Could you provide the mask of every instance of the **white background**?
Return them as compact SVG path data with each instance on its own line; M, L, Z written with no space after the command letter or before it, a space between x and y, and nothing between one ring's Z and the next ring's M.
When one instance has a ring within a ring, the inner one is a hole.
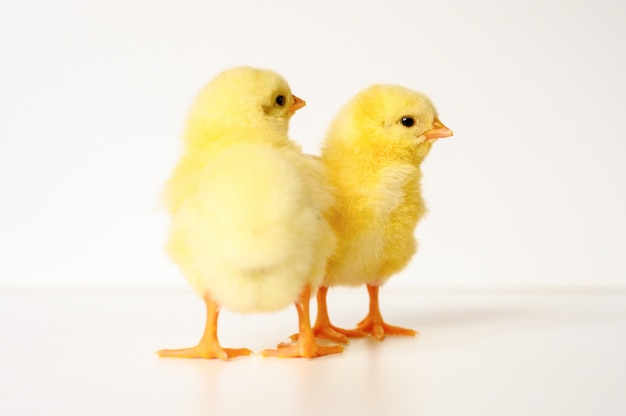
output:
M424 165L424 190L431 213L417 229L422 248L411 264L391 285L626 285L626 162L626 64L624 20L626 3L618 0L572 1L449 0L433 1L230 1L226 2L119 0L89 2L26 0L0 5L0 285L186 285L163 251L167 221L158 204L160 190L179 154L179 137L187 107L198 89L216 73L231 66L244 64L272 68L286 77L294 92L309 103L292 121L291 135L309 152L317 153L328 124L341 105L359 90L375 82L397 83L429 94L438 107L442 120L456 132L453 138L439 141Z

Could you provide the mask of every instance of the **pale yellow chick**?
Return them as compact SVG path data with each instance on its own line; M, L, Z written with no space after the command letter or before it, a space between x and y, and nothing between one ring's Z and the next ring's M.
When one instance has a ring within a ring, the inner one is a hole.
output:
M416 335L415 331L388 325L383 320L378 305L378 290L390 277L404 268L416 252L415 227L426 211L420 188L421 174L420 165L437 139L451 136L452 132L439 121L437 113L431 101L423 94L396 85L375 85L361 92L345 105L331 125L322 149L322 160L327 170L331 185L336 189L337 207L332 212L330 219L339 239L337 252L330 258L325 282L318 292L318 315L314 330L317 336L347 343L347 336L371 335L381 341L386 334L401 335ZM339 285L354 286L367 284L370 300L369 314L353 331L333 327L329 320L326 303L327 287Z
M167 250L192 287L205 301L207 313L205 331L198 345L190 348L158 351L161 357L226 358L252 353L247 349L230 349L220 347L217 335L217 321L220 307L243 313L276 311L294 302L298 311L300 340L295 344L264 351L263 355L312 357L341 352L344 348L318 345L312 333L309 318L310 295L321 284L327 260L336 247L336 238L323 213L333 202L321 164L315 164L287 137L288 123L293 113L306 103L293 95L285 79L272 71L240 66L219 74L201 90L190 110L184 135L184 153L167 183L165 200L172 219Z

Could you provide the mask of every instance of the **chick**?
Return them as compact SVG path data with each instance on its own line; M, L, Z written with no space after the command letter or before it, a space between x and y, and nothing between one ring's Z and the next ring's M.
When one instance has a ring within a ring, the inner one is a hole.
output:
M323 167L314 165L287 136L289 118L306 103L292 94L286 81L275 72L247 67L238 67L219 74L201 90L191 108L183 137L184 153L166 185L165 202L172 219L167 250L191 286L205 301L207 318L204 333L196 347L158 351L161 357L214 358L224 359L252 353L249 349L221 348L217 334L218 313L221 307L242 313L275 311L295 302L299 318L299 342L261 352L265 356L312 357L341 352L343 347L317 345L311 330L309 314L309 299L323 279L325 266L336 245L334 232L322 214L333 201L324 178Z
M330 221L338 236L338 249L328 262L326 280L317 293L318 313L314 329L316 336L346 343L346 336L371 336L383 341L386 335L415 335L416 331L388 325L384 322L379 309L378 296L379 289L390 277L404 268L416 252L415 227L426 211L420 188L421 174L420 165L437 139L452 136L452 131L441 122L431 101L423 94L396 85L375 85L361 92L345 105L331 124L323 146L321 159L327 170L331 186L336 189L337 208L331 211ZM355 286L366 284L369 295L369 312L353 331L336 328L330 323L326 301L327 287L339 285Z

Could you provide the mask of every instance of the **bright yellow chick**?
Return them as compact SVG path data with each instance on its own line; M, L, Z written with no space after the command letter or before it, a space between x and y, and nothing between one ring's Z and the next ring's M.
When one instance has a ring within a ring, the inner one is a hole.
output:
M330 259L324 284L317 293L318 313L314 331L317 336L341 342L347 342L346 336L358 336L371 335L380 341L387 335L416 335L415 331L389 325L384 322L379 309L378 296L379 287L406 266L416 251L415 227L426 211L420 188L421 174L420 165L437 139L452 136L452 131L442 124L431 101L423 94L396 85L375 85L361 92L345 105L331 125L322 149L322 160L327 170L331 186L336 189L337 208L333 210L330 219L339 239L337 252ZM346 330L335 327L330 323L326 302L327 287L338 285L355 286L366 284L370 301L369 312L364 320L360 322L355 330Z
M287 136L288 124L293 113L306 104L294 95L284 79L272 71L240 66L219 74L201 90L190 110L184 134L184 152L166 186L165 199L172 220L167 250L192 287L205 301L207 318L204 333L196 347L158 351L161 357L214 358L224 359L251 354L251 350L222 348L217 337L218 314L221 307L242 313L277 311L294 302L298 312L300 340L296 343L261 352L265 356L312 357L341 352L343 347L317 345L311 330L309 316L310 295L321 284L327 260L336 247L336 237L322 213L334 202L325 182L323 166L313 164Z

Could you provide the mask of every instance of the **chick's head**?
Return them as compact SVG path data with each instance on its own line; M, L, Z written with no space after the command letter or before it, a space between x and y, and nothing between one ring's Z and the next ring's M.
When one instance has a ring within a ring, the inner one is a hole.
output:
M371 153L375 151L378 155L385 155L420 163L428 153L435 139L451 136L452 132L439 121L437 111L429 98L424 94L396 85L374 85L360 92L343 108L331 126L327 144L333 147L333 141L340 140L350 147L363 149Z
M262 140L269 140L270 136L264 133L275 133L274 137L286 137L290 118L297 110L305 105L304 101L294 95L285 79L274 71L244 66L233 68L220 73L203 88L196 97L188 116L186 140L192 143L226 137L256 137Z

